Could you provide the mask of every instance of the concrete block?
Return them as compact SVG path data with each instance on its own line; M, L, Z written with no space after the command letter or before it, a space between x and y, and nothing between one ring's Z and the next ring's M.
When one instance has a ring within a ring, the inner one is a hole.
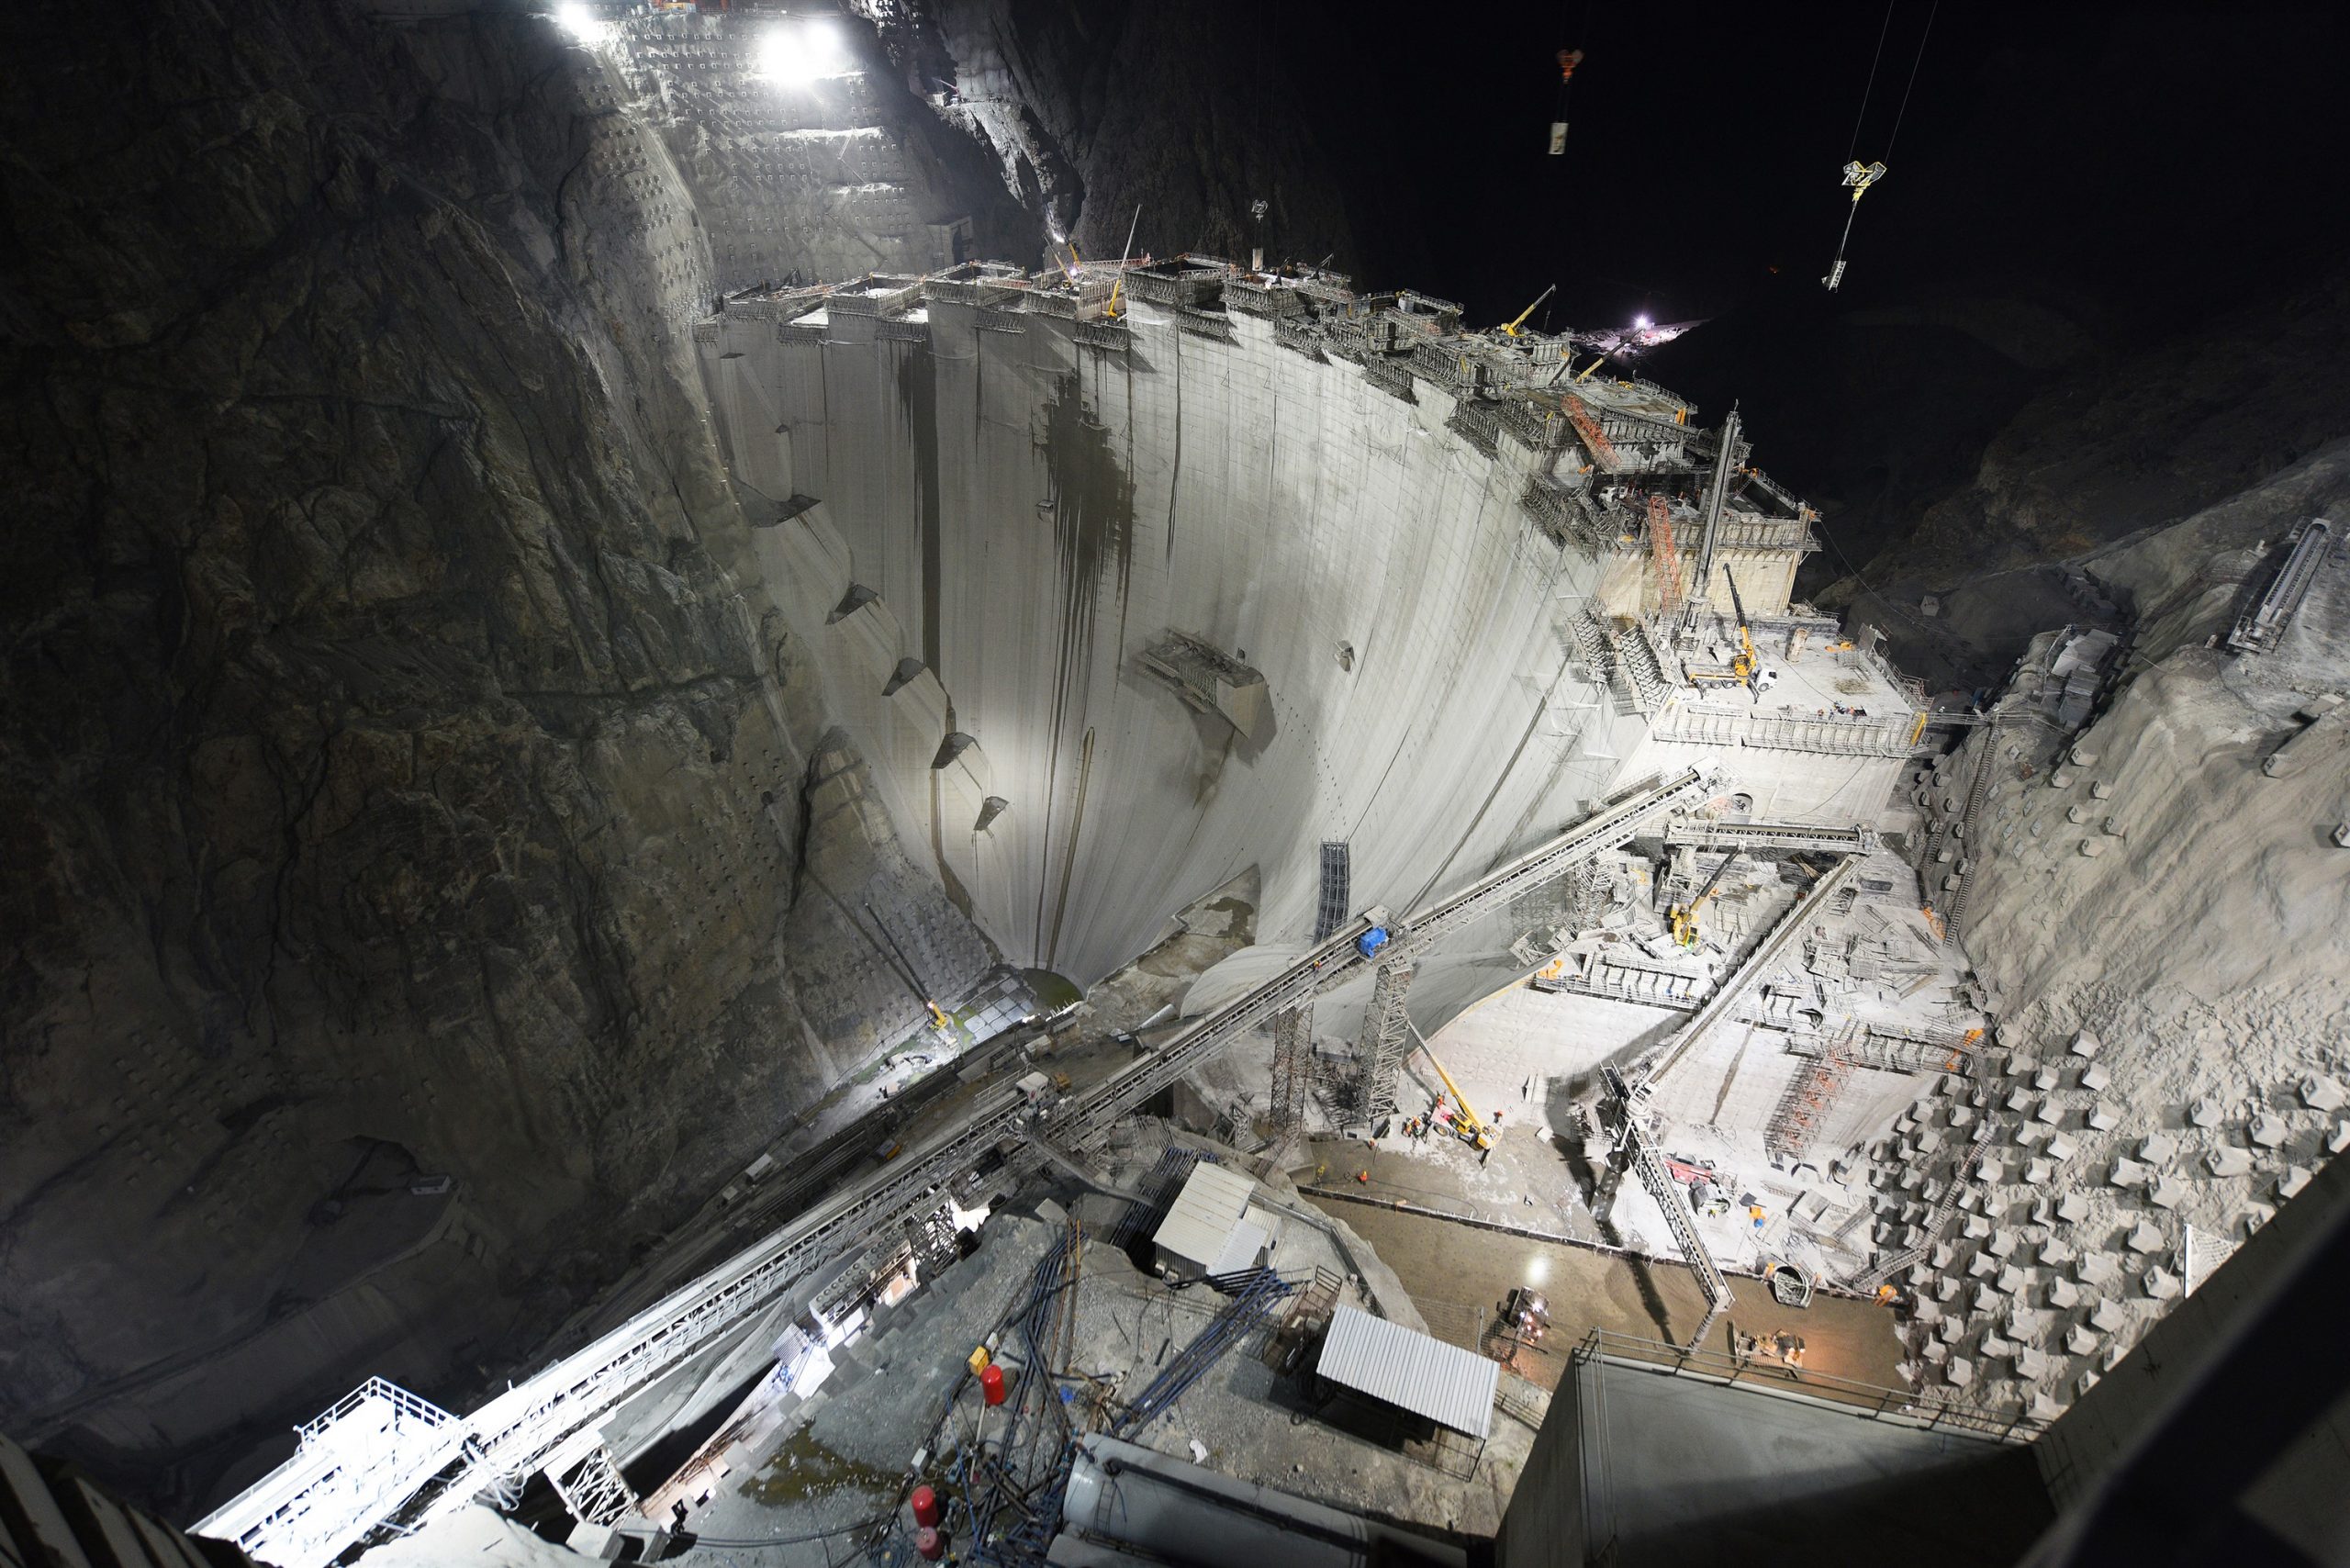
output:
M2312 1173L2301 1165L2292 1165L2278 1178L2275 1187L2279 1199L2289 1199L2297 1195L2311 1180Z
M2149 1193L2149 1201L2156 1206L2168 1210L2177 1209L2190 1194L2190 1189L2174 1177L2165 1176L2157 1182Z
M2081 1372L2075 1384L2076 1395L2085 1395L2101 1381L2099 1372L2094 1368L2087 1368Z
M2350 1148L2350 1120L2336 1125L2326 1139L2324 1146L2329 1155L2338 1155Z
M2071 1138L2060 1136L2050 1139L2045 1151L2050 1159L2059 1162L2068 1161L2077 1151L2077 1144Z
M2074 1249L2060 1238L2052 1237L2042 1243L2038 1250L2038 1260L2042 1264L2049 1266L2061 1266L2076 1260L2076 1255Z
M2247 1131L2247 1136L2253 1144L2265 1148L2276 1148L2283 1144L2288 1135L2288 1128L2282 1119L2272 1115L2262 1115L2254 1119Z
M2028 1090L2019 1086L2009 1094L2003 1103L2006 1110L2018 1113L2028 1113L2034 1103Z
M1971 1299L1972 1310L1978 1316L1994 1316L2002 1305L2000 1298L1987 1282L1976 1285Z
M2099 1131L2109 1131L2119 1126L2120 1118L2118 1114L2100 1106L2091 1108L2086 1118L2087 1125L2091 1128Z
M2077 825L2086 824L2089 816L2088 807L2077 803L2067 807L2065 814L2066 820L2070 824Z
M2041 1104L2035 1114L2035 1122L2051 1126L2061 1125L2065 1113L2062 1104L2052 1099Z
M2035 1390L2027 1405L2026 1413L2031 1419L2043 1423L2052 1423L2064 1414L2065 1406L2044 1390Z
M2102 1288L2110 1283L2121 1272L2116 1258L2109 1253L2099 1251L2085 1254L2076 1265L2076 1274L2083 1283Z
M2059 1085L2060 1079L2056 1070L2051 1067L2042 1067L2035 1071L2031 1079L2032 1087L2037 1091L2043 1093L2053 1091Z
M2013 1297L2023 1290L2027 1282L2027 1277L2022 1269L2010 1265L1999 1271L1993 1286L2003 1294Z
M2105 852L2105 846L2101 841L2094 839L2086 839L2079 844L2078 852L2083 857L2098 857Z
M2126 1311L2117 1303L2109 1299L2102 1299L2091 1307L2087 1320L2090 1326L2100 1332L2109 1334L2119 1331L2128 1322Z
M2046 1183L2053 1174L2055 1167L2045 1159L2034 1159L2025 1166L2024 1179L2027 1183L2040 1185Z
M2076 781L2077 776L2070 769L2059 767L2051 771L2048 779L2049 788L2056 790L2065 790L2070 788Z
M1973 1126L1976 1114L1973 1107L1962 1104L1953 1107L1948 1119L1950 1126L1955 1129L1964 1129Z
M2076 1305L2081 1298L2079 1287L2070 1281L2060 1276L2053 1280L2048 1289L2047 1299L2052 1306L2060 1309L2069 1309Z
M1952 1356L1944 1369L1944 1377L1953 1387L1964 1388L1969 1386L1974 1383L1975 1375L1973 1363L1965 1358Z
M2065 1342L2066 1350L2073 1355L2085 1356L2094 1352L2099 1343L2098 1337L2085 1326L2076 1324L2067 1333Z
M2177 1154L2178 1148L2177 1140L2169 1134L2157 1132L2142 1141L2139 1153L2142 1159L2158 1167L2166 1163Z
M2344 1093L2341 1085L2330 1079L2320 1075L2311 1075L2303 1077L2299 1086L2299 1093L2303 1103L2311 1109L2322 1112L2332 1112L2342 1107L2344 1103Z
M2094 767L2100 758L2101 753L2085 744L2077 744L2071 747L2067 755L2071 762L2084 767Z
M2209 1128L2218 1125L2222 1118L2222 1110L2218 1101L2212 1097L2207 1096L2197 1100L2188 1110L2188 1118L2191 1124L2199 1127Z
M1942 1303L1952 1303L1958 1300L1964 1289L1964 1282L1954 1278L1945 1278L1935 1289L1935 1298Z
M1993 1227L1988 1218L1979 1215L1968 1217L1964 1226L1962 1234L1969 1240L1982 1240L1992 1236Z
M1971 1260L1966 1271L1970 1278L1986 1280L1995 1277L1999 1268L1998 1260L1986 1252L1978 1252Z
M1999 1359L2010 1356L2016 1351L2017 1347L1995 1331L1986 1333L1979 1346L1979 1352L1984 1358Z
M2150 1167L2124 1156L2115 1160L2109 1178L2109 1182L2112 1186L2128 1188L2143 1186L2148 1183L2154 1175Z
M2109 1073L2100 1065L2092 1064L2082 1070L2077 1081L2079 1087L2092 1092L2099 1092L2110 1084Z
M2166 1245L2166 1239L2163 1231L2151 1224L2142 1221L2131 1231L2124 1244L2133 1252L2148 1254L2162 1250Z
M1950 1353L1949 1345L1938 1339L1930 1339L1919 1352L1927 1362L1938 1366L1946 1361Z
M2147 1295L2154 1300L2169 1300L2181 1294L2183 1287L2177 1278L2157 1265L2148 1269L2143 1282L2143 1286Z
M1995 1159L1986 1158L1978 1167L1978 1179L1986 1188L1998 1186L2008 1180L2008 1169L2005 1162Z
M2058 1219L2067 1223L2076 1223L2087 1217L2091 1209L2088 1201L2082 1193L2071 1193L2060 1201L2055 1211Z
M2126 839L2127 834L2126 824L2118 816L2109 816L2104 819L2101 831L2108 836L2119 839Z
M2204 1165L2212 1176L2222 1178L2242 1177L2253 1170L2253 1160L2249 1152L2232 1145L2214 1148L2206 1157Z
M2091 1058L2098 1055L2102 1046L2096 1036L2086 1030L2077 1031L2068 1047L2069 1054L2077 1058Z
M2109 781L2097 780L2090 783L2089 791L2092 798L2100 801L2112 799L2115 789Z
M2006 1229L2001 1229L1995 1232L1986 1247L1986 1251L1998 1260L2005 1260L2015 1253L2020 1244L2020 1238L2015 1232Z
M2010 1361L2018 1377L2026 1381L2036 1381L2049 1371L2048 1358L2043 1352L2031 1346L2019 1346L2013 1354Z
M1966 1334L1966 1326L1963 1319L1956 1317L1948 1317L1938 1327L1935 1337L1945 1344L1957 1344Z

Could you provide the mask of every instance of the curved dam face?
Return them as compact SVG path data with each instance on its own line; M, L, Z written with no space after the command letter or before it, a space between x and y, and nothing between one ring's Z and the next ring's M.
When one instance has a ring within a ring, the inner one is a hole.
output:
M816 654L831 704L870 757L908 841L932 845L943 874L1008 958L1093 980L1152 943L1171 911L1254 863L1265 877L1259 931L1275 941L1310 935L1323 840L1350 844L1354 902L1408 906L1447 876L1465 877L1607 787L1620 767L1606 695L1572 673L1558 612L1594 590L1597 565L1546 540L1517 505L1533 455L1509 442L1490 459L1445 426L1450 400L1429 387L1404 402L1343 361L1321 363L1274 345L1270 323L1236 315L1219 341L1137 305L1123 329L933 301L919 338L904 323L849 316L788 325L728 313L702 345L726 446L756 519L817 501L758 533L760 553L797 634ZM1263 677L1261 699L1203 711L1145 657L1186 633Z
M1081 319L979 283L873 279L813 297L736 300L696 331L724 447L752 517L767 582L911 843L930 845L947 886L1009 958L1091 982L1152 944L1169 913L1253 864L1264 877L1259 939L1282 943L1312 935L1323 842L1350 846L1350 906L1406 909L1549 834L1614 788L1720 749L1705 740L1660 741L1634 693L1613 691L1587 632L1609 605L1638 610L1644 561L1545 529L1520 498L1579 465L1576 448L1462 406L1437 381L1321 352L1270 318L1132 301L1120 320ZM1788 808L1829 816L1882 802L1889 768L1787 757ZM1788 556L1774 586L1751 578L1783 612Z

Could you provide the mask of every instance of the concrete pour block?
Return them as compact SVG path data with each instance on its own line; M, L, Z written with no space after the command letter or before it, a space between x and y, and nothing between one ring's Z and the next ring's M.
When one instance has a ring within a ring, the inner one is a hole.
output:
M2149 1166L2122 1156L2114 1161L2109 1179L2109 1184L2118 1187L2129 1188L2143 1186L2152 1179L2153 1171Z
M2076 1324L2067 1333L2065 1342L2066 1351L2076 1356L2085 1356L2093 1353L2099 1344L2098 1338L2085 1326Z
M2028 1184L2041 1185L2048 1182L2054 1172L2054 1165L2043 1159L2036 1159L2030 1161L2025 1168L2024 1180Z
M2119 1126L2120 1118L2118 1114L2100 1106L2091 1108L2086 1118L2087 1126L2097 1131L2109 1131Z
M1998 1271L1998 1261L1986 1252L1978 1252L1970 1261L1967 1271L1968 1277L1978 1279L1989 1279Z
M1976 1114L1973 1107L1961 1104L1953 1107L1948 1119L1949 1126L1954 1129L1962 1129L1971 1126L1975 1121Z
M2046 1154L2052 1160L2062 1162L2069 1160L2077 1151L2077 1145L2073 1139L2060 1136L2051 1139L2046 1148Z
M2288 1136L2288 1129L2281 1118L2271 1115L2262 1115L2253 1120L2247 1130L2247 1136L2252 1143L2261 1148L2273 1149L2282 1145Z
M2011 1355L2017 1348L2012 1343L1994 1330L1986 1333L1979 1346L1979 1354L1987 1359L2001 1359Z
M2119 1331L2128 1321L2125 1309L2112 1299L2101 1299L2091 1308L2087 1320L2091 1327L2102 1333L2109 1334Z
M2312 1180L2312 1173L2307 1169L2299 1165L2292 1165L2278 1178L2276 1184L2277 1194L2282 1199L2289 1199L2297 1195Z
M1944 1369L1944 1377L1953 1387L1964 1388L1971 1385L1975 1380L1975 1369L1971 1361L1963 1357L1952 1356Z
M2076 1264L2076 1274L2083 1283L2101 1288L2109 1284L2121 1271L2114 1255L2099 1251L2085 1254Z
M2077 1081L2079 1087L2093 1093L2100 1092L2110 1084L2110 1076L2101 1065L2092 1064L2082 1070Z
M2049 1266L2060 1266L2075 1260L2076 1254L2074 1249L2059 1238L2052 1237L2042 1243L2038 1250L2038 1262Z
M2004 1108L2011 1112L2027 1113L2033 1103L2031 1094L2025 1088L2019 1086L2004 1100Z
M2043 1423L2052 1423L2064 1414L2065 1406L2044 1390L2036 1390L2028 1404L2026 1413L2030 1418Z
M2167 1163L2178 1150L2178 1141L2169 1134L2159 1132L2142 1140L2138 1157L2152 1165L2160 1166Z
M2123 840L2127 835L2126 824L2118 816L2107 816L2101 825L2101 831L2108 836Z
M1979 1316L1988 1316L1996 1314L2001 1305L2000 1298L1988 1284L1985 1283L1976 1286L1971 1299L1972 1311Z
M2048 1291L2047 1299L2051 1306L2060 1309L2069 1309L2077 1305L2082 1296L2078 1286L2069 1280L2058 1276L2052 1281Z
M2022 1269L2010 1265L1999 1271L1993 1286L2005 1295L2013 1296L2024 1289L2027 1282L2027 1277Z
M2253 1159L2248 1151L2234 1146L2222 1146L2212 1150L2207 1155L2204 1163L2210 1175L2221 1178L2234 1178L2248 1174L2253 1170Z
M2016 1233L2003 1228L1994 1232L1985 1249L1994 1257L2003 1260L2009 1258L2017 1250L2020 1239Z
M2105 846L2102 841L2096 839L2085 839L2079 844L2078 852L2083 857L2098 857L2105 852Z
M2091 1058L2098 1055L2102 1046L2096 1036L2087 1030L2077 1031L2068 1047L2069 1054L2077 1058Z
M1939 1366L1946 1361L1950 1353L1949 1345L1939 1339L1930 1339L1922 1348L1919 1353L1928 1363Z
M2115 789L2109 781L2097 780L2090 783L2089 791L2092 798L2101 801L2112 799Z
M2072 763L2084 767L2094 767L2100 758L2101 753L2085 744L2076 744L2070 748L2067 755Z
M2048 787L2056 790L2065 790L2071 788L2077 777L2072 770L2062 767L2053 769L2048 778Z
M2169 1300L2181 1294L2183 1288L2179 1280L2159 1266L2148 1268L2143 1282L2143 1286L2147 1295L2154 1300Z
M2302 1103L2310 1108L2322 1112L2331 1112L2341 1108L2344 1103L2344 1092L2340 1085L2329 1078L2318 1075L2308 1075L2300 1080L2299 1092Z
M2065 814L2068 823L2075 825L2085 824L2088 819L2089 812L2087 806L2077 803L2067 807Z
M1963 1234L1967 1239L1981 1240L1992 1236L1993 1227L1988 1218L1979 1215L1973 1215L1966 1220L1963 1228Z
M2026 1381L2035 1381L2045 1374L2049 1368L2048 1359L2044 1353L2035 1348L2027 1345L2017 1347L2011 1357L2011 1362L2018 1377Z
M2168 1210L2177 1208L2190 1193L2190 1190L2182 1182L2174 1178L2166 1176L2156 1182L2149 1194L2149 1201L2154 1205Z
M2055 1089L2061 1081L2055 1068L2042 1066L2032 1074L2031 1086L2038 1092L2044 1093Z
M2071 1193L2059 1202L2055 1212L2058 1219L2067 1223L2076 1223L2085 1218L2090 1211L2090 1205L2085 1195L2077 1193Z
M2222 1108L2216 1099L2206 1095L2194 1102L2188 1113L2188 1118L2192 1125L2203 1128L2209 1128L2218 1125L2222 1118Z
M1937 1300L1946 1304L1955 1302L1964 1291L1964 1282L1955 1278L1944 1278L1937 1286L1935 1295Z
M2064 1106L2052 1098L2041 1105L2035 1114L2035 1122L2051 1126L2061 1126L2065 1114Z
M2077 1395L2085 1395L2101 1381L2099 1372L2094 1367L2084 1369L2076 1380L2075 1385Z
M1956 1317L1947 1317L1938 1326L1934 1337L1946 1345L1954 1345L1964 1338L1966 1332L1966 1326L1963 1319Z
M2124 1243L2133 1252L2147 1254L2162 1250L2166 1244L2164 1233L2149 1223L2142 1221L2131 1231Z
M2336 1125L2325 1142L2325 1148L2329 1155L2338 1155L2350 1148L2350 1120Z

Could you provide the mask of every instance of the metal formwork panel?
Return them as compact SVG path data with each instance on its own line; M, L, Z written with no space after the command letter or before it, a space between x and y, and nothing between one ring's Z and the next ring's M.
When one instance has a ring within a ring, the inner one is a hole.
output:
M1344 841L1324 841L1320 847L1320 882L1315 936L1316 942L1325 941L1346 923L1350 903L1350 846Z

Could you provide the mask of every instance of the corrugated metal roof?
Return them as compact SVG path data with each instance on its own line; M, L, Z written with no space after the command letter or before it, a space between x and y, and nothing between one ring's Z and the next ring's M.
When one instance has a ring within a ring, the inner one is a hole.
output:
M1481 1439L1489 1436L1498 1378L1498 1365L1483 1357L1343 1305L1335 1310L1316 1368L1321 1376Z
M1241 1221L1256 1184L1246 1175L1203 1160L1194 1168L1153 1239L1157 1249L1196 1268L1206 1270L1220 1256L1231 1233Z
M1259 1266L1262 1253L1269 1240L1268 1227L1253 1220L1243 1218L1231 1231L1218 1255L1207 1270L1210 1274L1219 1276L1235 1273Z

